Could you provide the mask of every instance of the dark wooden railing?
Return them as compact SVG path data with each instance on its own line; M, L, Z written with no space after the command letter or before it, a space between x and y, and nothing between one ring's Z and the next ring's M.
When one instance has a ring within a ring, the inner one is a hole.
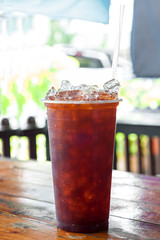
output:
M124 162L126 171L132 171L131 166L131 160L130 147L129 136L132 132L137 135L137 150L138 168L137 173L145 173L142 164L143 158L141 142L141 135L147 135L149 140L147 149L148 153L148 162L149 160L147 174L153 175L160 174L160 140L159 143L159 148L155 154L154 147L154 140L155 136L160 137L160 125L152 124L141 124L143 123L136 124L132 123L128 123L124 121L118 121L117 126L116 133L124 133L124 143L123 141L124 149ZM11 157L10 139L12 136L27 137L29 142L29 158L33 159L37 159L36 142L36 135L42 134L45 136L46 140L45 146L46 150L46 159L50 161L49 148L47 122L44 127L36 127L35 117L29 117L27 121L27 127L24 129L12 129L10 126L9 120L5 118L1 120L0 138L2 141L2 154L7 157ZM114 163L113 168L118 169L117 165L118 161L117 154L117 141L115 141L115 146Z
M146 150L148 153L147 159L146 159L148 167L147 168L147 174L154 175L160 174L160 112L150 112L138 111L134 111L125 116L120 118L117 122L117 127L116 132L119 133L123 133L124 135L124 154L125 170L127 171L131 171L131 161L130 146L129 135L132 134L136 134L137 138L136 145L137 143L137 162L138 167L137 172L140 173L145 173L143 165L144 161L142 142L141 137L144 135L146 135L148 139L148 142ZM117 143L115 140L114 167L113 165L114 169L117 169Z
M155 126L137 125L121 123L117 123L117 133L119 132L124 133L124 140L125 156L124 154L125 159L126 169L127 171L131 171L130 157L129 134L133 133L137 135L137 142L138 152L137 156L138 160L138 171L139 173L143 173L142 164L142 156L141 139L140 139L142 135L147 135L149 139L148 142L148 149L149 154L148 159L149 163L147 164L151 167L149 167L149 171L148 173L152 175L156 175L156 173L160 174L159 164L160 166L160 144L157 153L154 152L155 137L159 136L158 137L158 141L159 141L160 133L160 126ZM115 143L115 150L114 165L114 169L117 169L117 162L116 145L116 141Z
M13 136L24 137L24 136L28 138L29 144L29 157L36 160L37 159L36 144L36 136L40 134L41 134L45 135L46 139L46 159L49 160L50 160L49 149L48 134L47 123L44 127L40 127L42 128L36 126L35 118L33 117L29 117L27 121L27 127L24 129L19 129L21 128L15 129L11 129L9 121L7 118L2 119L1 124L0 135L0 139L2 139L2 151L4 156L9 157L11 156L10 139Z

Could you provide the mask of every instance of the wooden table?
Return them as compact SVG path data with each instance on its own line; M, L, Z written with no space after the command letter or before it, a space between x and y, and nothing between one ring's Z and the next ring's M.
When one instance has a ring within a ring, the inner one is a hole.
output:
M7 160L1 157L0 162L0 240L25 240L36 239L34 240L67 239L99 240L106 239L113 240L122 239L126 239L130 240L135 239L143 240L150 239L160 239L160 178L150 176L138 175L131 173L117 171L113 171L111 207L108 233L107 231L91 234L78 234L65 232L57 228L56 224L55 207L54 209L51 170L50 162L44 164L31 161L25 162Z

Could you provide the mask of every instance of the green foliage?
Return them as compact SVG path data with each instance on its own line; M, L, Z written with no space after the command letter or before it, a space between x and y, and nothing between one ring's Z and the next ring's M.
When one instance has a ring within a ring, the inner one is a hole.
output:
M50 33L49 38L47 42L47 45L52 46L55 44L63 43L68 44L70 44L72 41L75 35L76 34L70 34L66 32L64 28L61 27L58 21L52 20L50 22Z
M117 133L116 136L115 135L117 146L116 144L117 153L118 157L124 157L124 134L122 133Z
M120 95L122 98L126 98L129 102L132 105L137 108L142 108L140 109L149 108L156 108L160 106L160 99L159 95L160 91L160 78L158 79L153 80L149 79L142 79L136 78L138 79L133 79L129 81L124 82L120 90Z
M140 140L142 155L144 156L148 154L149 154L149 150L148 146L149 138L147 135L142 135L140 136Z
M4 117L6 115L8 107L10 106L10 101L8 97L2 94L0 94L1 96L1 113Z
M57 69L52 67L51 67L49 71L49 72L54 73L58 72L57 71Z
M41 162L45 162L47 160L46 157L46 137L42 134L38 134L36 137L36 148L37 156L37 160Z
M137 135L135 134L129 134L128 138L129 142L129 150L131 155L132 155L136 154L138 150L137 143Z
M17 115L17 116L19 119L22 113L24 104L25 104L26 100L23 94L18 91L18 87L14 81L12 84L11 92L13 93L13 94L16 100L18 112Z
M117 149L117 153L118 157L124 157L125 151L125 137L123 133L117 133L116 136ZM135 134L130 134L128 135L129 145L129 151L131 155L132 155L136 154L138 150L137 145L137 135Z
M43 105L42 100L45 96L51 84L51 82L48 78L47 75L43 75L42 77L42 81L37 84L34 84L31 80L31 78L28 82L28 86L27 89L28 91L31 95L33 100L40 108L44 109L44 103Z
M124 158L125 152L125 136L124 134L119 132L120 133L116 133L115 139L116 137L116 144L117 154L118 158ZM137 154L138 150L137 142L138 140L138 136L135 134L130 134L128 135L129 145L129 151L130 155L133 155ZM140 138L141 150L143 155L149 154L148 153L148 148L146 148L146 147L148 143L148 136L144 135L141 135Z

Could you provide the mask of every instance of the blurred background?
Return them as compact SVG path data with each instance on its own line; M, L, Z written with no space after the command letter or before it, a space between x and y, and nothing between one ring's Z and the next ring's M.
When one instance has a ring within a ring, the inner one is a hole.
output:
M54 20L49 17L40 15L29 16L24 14L14 15L9 16L1 13L0 22L0 82L1 86L0 91L0 119L8 118L11 129L24 128L27 126L27 119L31 116L35 118L36 126L43 127L46 123L46 112L42 100L51 86L59 87L61 80L69 80L74 84L78 84L81 82L88 84L100 84L112 78L112 61L117 35L119 8L115 0L111 0L109 11L109 24L98 23L81 20ZM150 76L145 76L145 74L136 74L136 67L134 66L136 53L133 60L133 50L131 44L135 46L133 40L133 22L134 10L136 6L134 0L125 1L125 9L124 14L120 50L117 73L117 79L121 82L120 96L123 100L120 105L118 111L118 119L128 116L134 110L141 114L145 112L159 113L160 101L160 75L156 73ZM26 137L11 136L10 140L11 150L11 157L25 160L29 159L29 154L26 147L28 143ZM119 161L118 169L125 170L123 162L124 154L124 134L118 133L116 137L118 143L123 143L117 145L117 153ZM41 161L46 160L44 147L46 139L41 134L37 138L37 158ZM129 138L131 146L130 151L133 157L133 162L137 152L137 147L135 143L138 137L132 133ZM148 138L142 134L142 146L147 145ZM3 154L3 143L0 139L0 154ZM134 21L134 27L136 26Z
M43 103L41 102L50 86L54 85L58 88L58 83L62 80L70 79L71 82L74 79L77 83L80 78L85 81L91 81L99 83L101 80L106 81L112 77L111 72L112 58L117 36L118 21L119 9L113 0L110 7L109 24L105 24L78 20L67 20L63 19L58 21L52 20L48 17L39 15L31 16L1 17L0 22L0 58L1 106L1 115L9 118L13 120L19 120L23 124L28 115L34 115L40 123L43 116ZM133 1L129 1L125 9L121 42L119 64L117 73L117 77L121 82L121 84L124 88L124 82L133 79L131 58L130 57L130 40L132 21ZM81 76L76 72L77 68L84 68L80 70Z

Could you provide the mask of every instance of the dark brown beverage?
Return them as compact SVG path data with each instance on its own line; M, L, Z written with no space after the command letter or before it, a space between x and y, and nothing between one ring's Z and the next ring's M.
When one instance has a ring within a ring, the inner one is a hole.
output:
M116 108L119 103L119 100L75 103L77 102L57 102L46 100L45 105L47 108L49 134L52 164L56 212L58 227L64 230L74 232L95 232L107 228L108 224L110 201L111 182L113 155L115 130L116 112Z

